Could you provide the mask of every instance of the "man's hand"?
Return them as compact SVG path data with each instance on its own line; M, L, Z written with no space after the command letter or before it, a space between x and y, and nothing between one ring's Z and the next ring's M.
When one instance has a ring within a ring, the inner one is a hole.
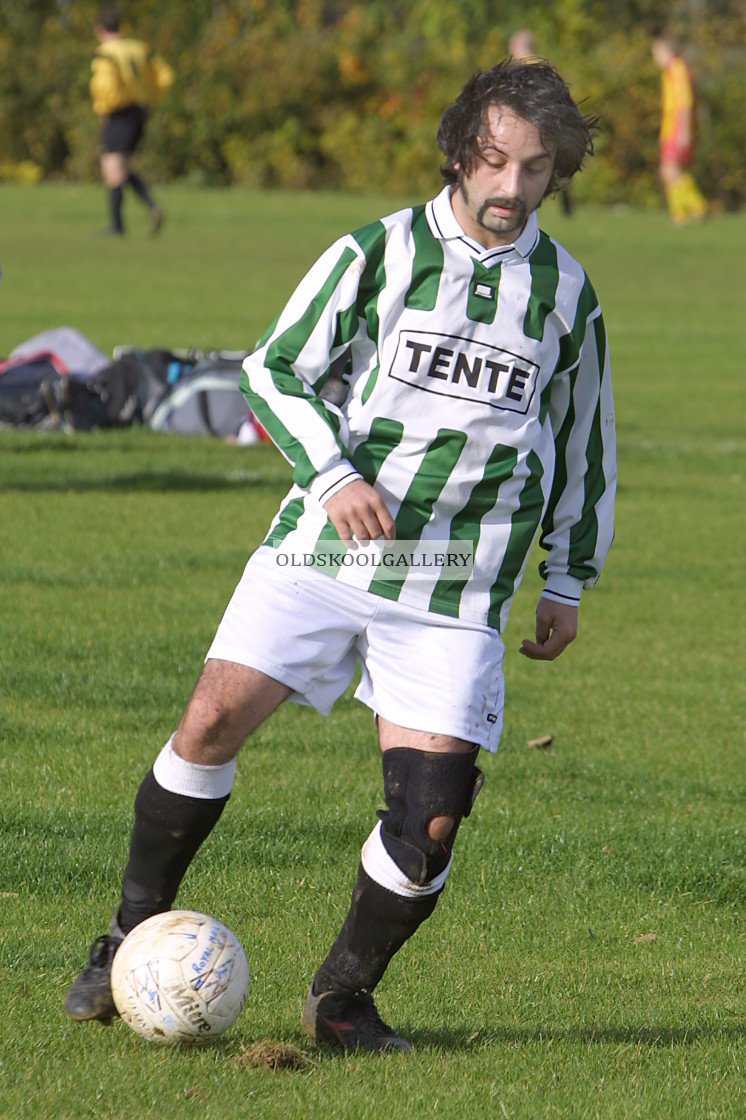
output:
M536 611L536 641L523 640L519 652L531 659L551 661L558 657L577 636L578 607L558 603L541 596Z
M384 501L375 489L362 479L356 479L341 489L323 505L342 542L354 539L360 542L377 539L383 537L388 540L395 540L395 526L394 521Z

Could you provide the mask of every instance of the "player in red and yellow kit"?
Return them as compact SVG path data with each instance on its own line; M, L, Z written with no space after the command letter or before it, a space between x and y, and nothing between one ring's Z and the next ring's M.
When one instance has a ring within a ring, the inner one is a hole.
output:
M669 37L657 37L653 43L652 52L654 60L661 70L661 122L659 134L659 169L668 210L672 220L677 224L700 220L706 215L708 207L691 174L687 169L692 159L696 125L696 93L690 68L681 56L674 42Z

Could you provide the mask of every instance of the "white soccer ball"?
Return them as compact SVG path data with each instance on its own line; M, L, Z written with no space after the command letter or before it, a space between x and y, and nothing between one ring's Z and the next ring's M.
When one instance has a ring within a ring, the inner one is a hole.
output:
M136 1033L149 1040L160 1043L196 1042L216 1037L233 1024L244 1006L249 986L249 973L245 954L236 936L221 922L205 914L188 910L172 910L151 917L134 928L124 939L114 957L111 975L112 996L120 1016Z

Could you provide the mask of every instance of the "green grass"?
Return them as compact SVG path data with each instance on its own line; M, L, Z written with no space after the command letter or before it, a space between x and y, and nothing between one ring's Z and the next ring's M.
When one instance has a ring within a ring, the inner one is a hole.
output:
M582 209L570 221L549 205L542 220L587 266L604 304L612 346L620 448L617 537L600 585L583 600L580 638L555 665L536 665L516 655L530 628L539 583L533 562L508 626L506 733L498 756L483 758L487 784L459 837L454 869L436 914L393 962L380 988L381 1011L416 1044L411 1056L321 1057L306 1047L298 1024L304 987L345 913L360 846L381 803L380 767L370 716L347 694L327 720L288 705L261 729L243 752L231 804L190 871L179 902L216 913L237 931L247 951L253 981L247 1007L227 1036L205 1049L161 1049L142 1042L123 1025L73 1024L61 1009L64 992L116 901L135 789L180 713L228 595L288 485L288 468L270 446L239 447L136 430L74 435L0 432L0 961L4 1014L0 1040L0 1118L55 1118L313 1118L446 1117L703 1120L746 1116L744 942L746 890L744 679L742 645L745 455L743 399L745 217L733 215L692 230L672 230L662 215ZM95 238L103 197L96 188L2 188L0 354L49 325L74 325L98 345L250 347L306 267L330 238L399 204L382 198L204 192L174 186L160 193L170 217L161 239L151 243L132 204L132 237L116 245ZM242 1065L241 1052L256 1041L291 1043L307 1057L305 1069L276 1071ZM552 732L551 751L528 750L526 739Z
M321 249L339 235L396 207L397 200L323 194L298 195L282 191L263 194L237 191L197 190L176 186L156 192L167 213L164 231L155 241L147 237L147 214L129 195L125 211L129 232L126 239L100 237L105 221L103 188L92 186L21 187L0 183L0 204L4 219L0 251L2 315L0 322L0 354L7 354L21 341L50 326L75 326L107 353L116 345L246 349L252 346Z

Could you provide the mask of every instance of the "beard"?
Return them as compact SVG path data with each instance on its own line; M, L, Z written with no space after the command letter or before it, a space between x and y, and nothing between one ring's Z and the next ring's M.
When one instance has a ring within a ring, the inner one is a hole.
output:
M493 198L487 200L480 206L476 216L477 223L483 228L489 230L494 228L497 223L500 229L505 230L519 229L523 227L527 218L527 209L525 203L518 199L502 198ZM485 223L485 215L492 206L496 206L510 210L511 218L493 218L491 224Z

